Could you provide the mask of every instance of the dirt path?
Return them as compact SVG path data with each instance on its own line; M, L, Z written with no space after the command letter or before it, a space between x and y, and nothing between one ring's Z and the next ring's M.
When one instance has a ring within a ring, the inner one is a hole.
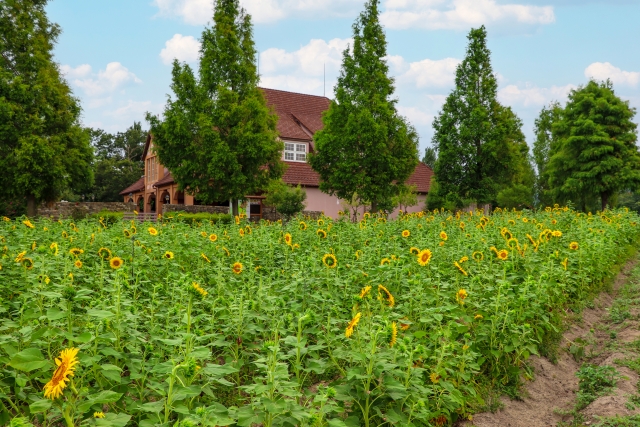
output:
M584 310L582 318L578 320L564 333L556 365L544 358L532 357L531 363L535 370L534 380L525 386L522 401L511 400L505 396L500 400L504 406L495 413L476 414L472 422L463 423L464 427L521 427L590 426L640 426L640 418L628 424L629 416L640 413L640 396L637 386L640 369L640 272L639 257L635 256L623 269L616 279L611 293L603 293L595 300L593 306ZM582 409L577 406L578 379L575 374L585 363L598 366L613 366L621 376L614 387ZM568 350L573 345L578 350L579 362ZM635 370L620 365L632 365Z

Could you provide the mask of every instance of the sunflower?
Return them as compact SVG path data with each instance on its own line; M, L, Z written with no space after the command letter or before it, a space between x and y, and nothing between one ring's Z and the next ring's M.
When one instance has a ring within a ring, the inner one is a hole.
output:
M397 342L397 335L398 333L397 326L396 322L393 322L390 327L390 339L389 343L390 347L393 347Z
M285 243L290 246L292 245L292 237L290 233L286 233L284 236Z
M349 323L345 331L345 334L346 338L350 338L353 334L355 328L359 322L361 317L361 312L358 312Z
M199 283L193 282L192 285L192 289L196 292L203 298L207 296L208 294L209 293L198 284Z
M389 265L390 263L390 259L385 257L385 258L382 259L380 263L381 266L385 265L385 264Z
M370 292L372 288L371 286L367 286L363 288L362 287L360 294L359 293L359 298L362 299L367 296Z
M32 269L34 264L32 259L26 257L21 259L21 262L23 265L27 270L31 270Z
M324 225L325 223L323 219L318 219L317 222L317 224L319 227Z
M95 417L93 418L105 418L105 414L101 411L97 411L99 412L94 412L93 416Z
M371 217L371 214L369 212L365 212L363 216L364 219L367 219Z
M27 253L27 251L22 251L24 252L19 253L15 259L14 261L17 262L21 262L24 258L24 257Z
M561 265L563 265L565 271L567 270L568 264L568 258L565 258L561 263Z
M395 300L393 296L387 288L382 285L378 285L379 300L380 299L386 299L389 305L389 307L393 307L395 304ZM384 296L382 295L384 292Z
M84 253L84 250L83 250L79 248L73 248L68 252L71 254L75 256L77 256Z
M406 238L410 236L410 231L405 229L405 230L402 231L402 237Z
M362 250L356 250L355 254L356 260L359 260L360 256L362 256L363 253Z
M417 257L418 259L418 263L422 266L426 266L430 261L432 257L432 253L429 249L425 249L419 252Z
M429 377L430 377L431 382L435 384L439 382L439 380L440 376L437 373L433 372L435 373L431 373ZM442 425L444 425L443 423Z
M294 244L291 248L293 249L291 250L298 249L300 248L300 245L296 243L297 244Z
M11 219L5 216L3 217L3 221L8 222L12 221L11 220Z
M316 232L317 235L322 238L326 238L327 234L323 229L318 229Z
M201 252L201 256L206 262L210 263L211 262L209 258L208 258L206 254L202 253Z
M400 329L404 331L408 330L410 328L410 324L409 323L405 323L401 321L400 324ZM407 320L408 322L407 316L400 320Z
M299 229L303 231L307 229L307 227L308 227L306 222L302 221L300 221L299 224Z
M330 268L335 268L337 265L337 260L334 254L325 254L322 259L323 264L327 267Z
M248 224L245 228L245 232L248 234L252 234L252 229Z
M463 256L458 262L461 264L468 261L470 259L466 256Z
M483 253L479 251L475 251L474 253L473 251L472 257L475 261L479 262L483 261L484 257Z
M74 263L74 266L79 269L79 267L80 269L83 265L82 261L78 260L77 259Z
M107 260L111 258L112 254L110 250L107 248L103 247L98 250L98 254L101 259Z
M78 348L69 348L61 351L59 357L55 359L57 367L51 379L44 387L44 397L49 398L53 400L62 395L67 382L69 381L69 376L74 376L74 372L78 363L77 355L79 350Z
M36 227L30 222L32 221L28 220L29 219L23 221L23 224L29 228L33 229Z
M209 235L209 239L212 243L213 242L217 241L218 238L216 234L213 234Z
M243 265L239 262L235 262L232 267L232 269L233 273L238 274L240 274L241 273L243 269Z
M497 257L501 260L507 260L508 256L508 251L506 250L501 250L497 252Z
M439 244L440 248L441 247L445 245L445 241L440 241Z
M117 257L114 257L110 259L110 267L113 269L118 269L123 265L123 261L121 258Z
M421 252L420 251L417 247L411 247L409 251L410 251L411 254L417 255Z
M464 299L466 299L468 295L467 291L463 289L460 289L456 294L456 299L460 304L464 304Z
M205 231L202 231L200 234L201 236L205 238L209 236L208 235Z
M476 314L474 317L474 320L482 320L483 318L484 317L480 314Z
M225 251L226 255L226 256L230 256L230 253L228 249L224 247L222 249Z
M447 232L442 231L439 233L439 237L443 240L446 241L448 238L447 234L445 233Z
M245 235L245 230L242 228L240 228L239 231L239 235L242 237L246 236Z
M126 238L130 238L131 236L131 232L127 229L125 229L124 228L123 233Z
M174 253L170 251L166 251L164 255L163 254L163 258L168 259L174 259Z
M240 223L240 217L237 215L234 217L236 225L239 225Z
M551 233L551 235L554 237L560 237L562 236L562 232L558 230L556 230Z
M462 267L458 262L454 262L454 266L465 276L468 276L468 274Z
M574 242L576 241L570 243L569 248L572 250L576 250L580 247L579 246L578 242Z

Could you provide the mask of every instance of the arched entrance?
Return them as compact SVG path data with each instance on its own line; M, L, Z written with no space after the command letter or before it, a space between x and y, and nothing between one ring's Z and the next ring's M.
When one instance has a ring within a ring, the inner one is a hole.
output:
M147 202L149 212L154 213L156 212L156 198L155 194L151 194L148 198L148 204Z
M179 191L176 191L174 195L174 199L173 203L176 204L184 205L184 193Z
M138 212L144 212L144 196L140 195L141 196L138 196L137 202Z
M160 197L158 201L158 213L163 213L163 207L165 204L169 204L171 203L171 199L170 194L167 190L164 190L160 195Z

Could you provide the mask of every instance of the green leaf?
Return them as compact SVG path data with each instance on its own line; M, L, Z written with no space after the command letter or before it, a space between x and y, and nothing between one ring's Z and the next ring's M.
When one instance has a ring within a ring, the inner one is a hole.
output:
M63 318L67 316L67 312L63 311L56 307L52 307L47 310L47 312L46 316L50 321L57 320Z
M90 401L91 399L94 403L103 404L108 403L112 403L117 401L121 398L123 394L108 390L106 390L94 395L90 396Z
M110 311L95 309L91 309L87 310L87 315L98 318L99 319L105 319L110 318L115 316L115 313L114 313Z
M103 427L125 427L130 420L131 420L131 416L123 413L113 414L115 413L106 413L105 418L101 419L95 419L96 423L96 426Z
M145 412L159 413L160 412L164 410L165 400L166 399L162 399L162 400L154 402L148 402L141 405L140 404L140 409Z
M52 400L46 399L42 399L32 403L29 405L29 409L32 414L35 413L44 412L48 410L52 405Z
M50 364L50 362L44 359L42 354L39 349L35 348L29 348L14 355L14 356L9 363L9 366L22 371L27 372L42 368Z

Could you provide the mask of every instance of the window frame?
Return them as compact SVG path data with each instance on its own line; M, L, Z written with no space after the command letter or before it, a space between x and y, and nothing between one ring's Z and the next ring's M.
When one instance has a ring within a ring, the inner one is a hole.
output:
M283 159L284 161L293 162L306 163L309 150L308 149L308 143L304 143L291 141L284 141ZM304 160L299 160L298 157L299 153L304 155ZM287 144L293 148L291 149L287 149ZM287 153L293 157L291 158L287 158ZM300 150L301 146L305 150Z

